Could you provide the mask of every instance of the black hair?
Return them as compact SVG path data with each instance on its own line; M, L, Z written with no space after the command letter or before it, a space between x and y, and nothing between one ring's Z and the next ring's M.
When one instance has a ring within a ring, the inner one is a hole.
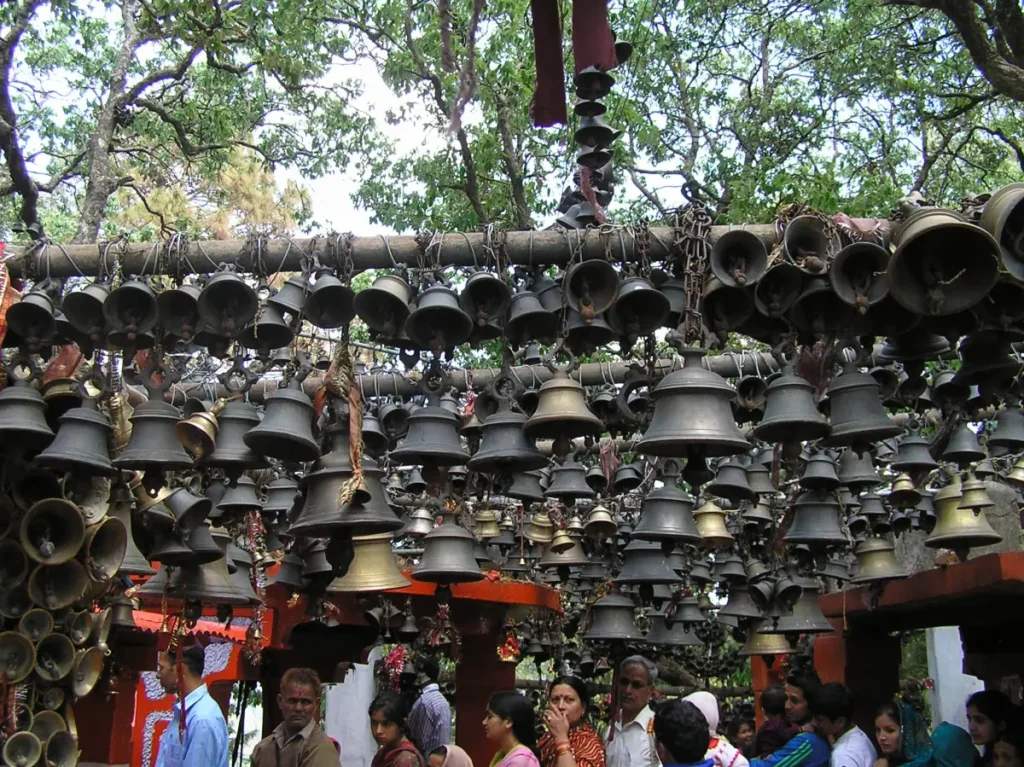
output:
M966 702L966 708L975 707L979 712L993 721L998 734L1001 725L1003 729L1008 729L1013 715L1014 706L1008 696L997 690L982 690L971 695ZM993 744L987 743L984 747L983 760L987 763L991 762Z
M204 648L200 645L191 645L180 652L182 665L188 672L196 677L201 679L203 674L205 654ZM173 666L177 661L179 649L173 648L167 648L167 655Z
M851 724L854 711L854 701L852 695L846 686L838 682L830 682L814 689L811 693L808 701L812 714L823 716L833 722L845 717L847 724Z
M745 716L741 716L733 719L730 723L726 733L730 740L734 740L737 736L742 725L747 724L752 731L756 731L756 723L754 719Z
M440 665L438 659L433 656L427 656L420 659L419 664L419 671L425 675L432 683L438 682L440 675Z
M875 718L884 715L888 716L902 726L902 720L901 713L897 704L895 701L889 701L878 708L875 714Z
M583 717L585 718L589 712L590 706L590 694L586 682L582 679L573 675L561 675L552 680L547 689L549 698L554 686L563 685L570 686L576 693L580 699L583 707Z
M782 686L776 685L772 685L763 690L760 697L760 706L767 716L779 716L784 715L786 697L785 690Z
M405 732L408 709L406 700L396 692L386 690L377 694L368 708L368 715L372 718L373 714L379 712L383 713L387 721L398 724Z
M795 672L788 675L786 679L786 685L800 689L803 693L805 699L809 700L822 685L820 680L817 675L811 672Z
M488 702L487 710L502 720L507 720L511 722L513 734L520 743L529 748L537 755L536 743L537 736L533 704L526 697L515 691L500 691L492 694Z
M654 716L654 733L657 740L672 757L671 762L679 764L693 764L702 762L710 744L709 726L705 717L698 707L688 701L673 699L662 705Z

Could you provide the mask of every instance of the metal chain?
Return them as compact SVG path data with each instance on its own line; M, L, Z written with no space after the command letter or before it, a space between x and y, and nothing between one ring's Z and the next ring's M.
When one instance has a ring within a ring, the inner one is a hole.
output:
M712 222L712 218L703 201L695 200L674 213L674 246L678 254L678 264L683 270L684 291L686 295L682 326L682 331L686 345L701 345L704 335L700 306L704 290L710 247L709 241Z

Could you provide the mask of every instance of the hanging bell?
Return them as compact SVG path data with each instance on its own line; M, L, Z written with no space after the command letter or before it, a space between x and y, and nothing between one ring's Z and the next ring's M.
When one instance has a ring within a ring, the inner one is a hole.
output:
M753 287L764 273L767 267L768 254L764 244L758 236L749 231L741 229L731 229L716 240L710 256L709 264L714 276L724 285L730 287Z
M746 468L748 486L758 497L774 495L777 491L771 481L771 471L766 465L755 462Z
M69 323L81 334L92 341L94 345L99 343L103 336L105 321L103 310L106 299L110 291L106 285L93 282L88 284L80 290L70 292L64 296L61 305L62 312Z
M684 582L668 565L662 547L652 542L634 539L625 548L622 570L613 582L618 585L628 585L651 586L655 584L675 584Z
M130 419L132 426L131 436L126 447L112 462L117 469L137 469L155 477L165 472L192 467L192 460L176 437L175 426L181 418L181 413L177 408L159 398L152 398L136 407Z
M615 338L615 331L606 321L603 315L599 315L587 323L577 310L569 309L566 316L564 345L571 353L578 355L590 355L609 343Z
M908 217L892 235L896 247L887 270L891 284L891 295L904 307L920 315L931 316L952 315L970 308L981 301L995 285L999 278L1000 260L1000 245L990 234L954 211L937 208L923 208Z
M799 481L801 489L826 491L837 490L840 486L840 481L836 473L834 460L828 455L821 453L815 453L808 460Z
M674 616L670 627L666 619L664 610L656 610L648 613L648 617L651 621L651 627L644 640L647 645L656 647L661 646L679 647L688 646L703 646L704 642L698 637L691 624L677 620ZM697 598L684 598L683 602L692 601L695 610L697 602ZM683 607L682 602L679 607Z
M238 343L245 348L257 350L261 355L269 355L275 349L289 346L294 339L295 333L286 323L279 309L269 303L261 306L254 321L246 325L238 336Z
M566 504L570 504L581 498L591 499L595 497L595 493L586 482L586 472L584 467L576 462L573 455L569 455L561 466L556 466L552 472L552 478L548 487L544 492L545 497L559 500Z
M297 274L288 279L277 292L273 294L267 299L267 303L276 308L279 312L296 317L300 315L305 304L307 296L310 290L310 284L305 274Z
M33 643L40 640L34 640L23 631L18 632L8 631L0 633L0 670L6 683L12 685L17 684L25 680L32 671L36 663L36 651ZM38 611L32 610L31 612L39 612L48 615L45 611ZM40 639L47 635L43 634Z
M354 307L357 314L370 329L388 338L396 338L403 330L410 313L410 303L413 296L411 286L403 279L395 275L386 274L376 278L371 287L357 292L354 301Z
M718 617L729 617L741 619L757 619L761 617L761 612L757 607L747 588L737 585L737 587L730 587L727 603L717 611Z
M445 349L457 346L468 340L473 328L473 321L460 306L458 298L454 292L448 288L440 285L432 285L422 292L417 299L417 305L405 322L405 333L412 342L425 349L430 349L436 354Z
M754 501L755 495L747 481L746 467L741 462L738 457L732 457L719 465L717 474L714 480L706 486L705 493L734 501Z
M958 464L961 468L986 458L986 453L979 445L976 433L972 430L968 422L964 421L956 430L950 439L946 449L942 455L942 460Z
M532 340L544 341L553 338L556 332L557 315L544 308L538 296L533 291L521 290L511 298L504 326L505 337L512 346L521 346Z
M229 542L227 548L227 557L229 565L229 576L232 584L237 592L245 596L251 605L261 604L261 600L254 590L252 577L253 561L250 553L241 549L232 542ZM231 573L230 564L234 564L235 568Z
M104 302L103 310L107 328L124 335L125 348L134 348L137 337L150 331L155 327L159 319L159 312L156 297L149 285L140 280L128 280L109 293Z
M595 493L600 494L605 492L608 488L608 482L600 465L593 465L587 469L585 478L588 485Z
M887 249L877 244L869 242L855 242L841 249L833 260L828 275L835 295L844 303L855 308L860 315L866 314L869 308L878 304L889 295L890 287L887 269L890 255Z
M256 452L269 457L292 462L304 462L313 461L320 457L319 445L312 435L312 425L315 415L312 400L301 390L301 380L293 379L286 387L280 388L271 396L267 398L264 419L242 437L245 445Z
M557 569L563 582L567 581L570 572L569 568L577 568L586 565L589 560L578 539L570 536L563 530L557 530L547 550L538 562L537 567L542 570Z
M512 483L505 493L508 497L528 503L544 501L544 490L541 484L541 473L536 471L518 472L512 475Z
M410 576L415 580L446 585L478 581L484 578L473 557L473 547L475 540L472 534L457 524L449 517L445 523L431 531L424 539L424 551L419 564Z
M1004 268L1018 280L1024 278L1024 226L1021 222L1024 218L1024 206L1020 205L1024 197L1024 184L1015 183L1003 187L991 195L984 207L980 220L980 226L993 235L1001 247L1001 259Z
M317 272L316 281L307 294L303 308L303 317L316 327L327 329L339 328L349 324L355 315L355 293L330 270L322 269Z
M976 515L980 515L984 509L993 507L995 504L989 496L986 489L984 480L978 480L974 474L970 472L967 479L962 482L962 499L957 509L973 511Z
M583 637L584 642L607 641L639 641L643 639L643 635L636 625L634 616L635 606L631 599L616 593L612 593L596 601L590 608L590 625Z
M704 546L714 549L722 549L727 548L733 544L734 538L726 526L726 512L711 501L707 501L692 514L695 521L697 531Z
M89 579L84 567L76 560L72 559L61 564L37 567L30 575L27 584L28 594L33 603L50 611L58 610L68 607L83 597L89 584Z
M548 460L527 438L522 429L528 420L526 415L509 409L508 402L504 401L502 407L483 422L481 443L477 451L469 460L467 465L470 470L487 474L508 474L539 469L547 465Z
M996 413L997 426L989 436L987 444L989 448L995 447L1006 448L1012 453L1020 452L1024 447L1024 415L1018 407L1008 405Z
M636 464L632 463L624 463L615 470L612 483L613 488L616 493L627 493L639 487L643 482L643 474Z
M563 280L563 288L566 301L570 307L579 313L583 322L589 323L612 306L618 296L620 289L619 275L610 262L602 259L591 259L574 264L568 269Z
M217 433L213 452L205 456L201 462L203 466L222 468L230 473L267 466L266 458L249 448L244 441L244 435L261 422L254 406L242 400L227 402L217 417Z
M392 533L380 533L373 535L352 537L354 556L345 575L334 579L327 588L327 592L342 593L358 593L382 591L408 587L410 583L408 578L399 570L391 547Z
M41 608L33 608L25 613L18 623L18 632L28 638L34 645L54 630L54 620L51 613ZM18 650L6 644L3 639L4 635L0 635L0 667L6 670L10 668L10 662L9 653ZM32 654L34 658L34 647Z
M9 330L18 336L24 343L35 349L53 337L56 329L54 301L45 290L49 283L45 280L35 286L7 309L6 317Z
M418 409L409 417L409 428L406 437L390 455L392 463L441 466L464 465L469 459L469 455L460 443L457 430L459 420L457 415L444 408L432 404Z
M547 512L545 511L540 511L532 515L524 531L524 535L529 541L539 544L549 544L553 539L553 535L554 527Z
M85 565L88 576L95 583L106 583L120 571L128 546L128 532L121 520L108 516L98 523L93 525L87 529L82 547L79 555Z
M477 327L485 326L490 322L500 321L509 309L512 297L508 284L497 275L486 271L475 271L468 278L459 298L459 305Z
M802 493L795 502L793 520L784 538L786 544L805 544L815 550L833 546L847 546L848 540L841 527L839 516L839 505L831 495L815 491Z
M929 441L921 436L919 430L910 431L899 443L896 460L890 465L892 469L901 473L918 474L926 474L938 468L938 464L931 455L929 451Z
M655 411L649 427L635 447L638 452L658 456L684 457L689 449L698 449L706 456L719 456L747 452L750 446L733 421L730 404L735 391L722 377L703 367L703 349L683 349L684 367L666 376L654 389L651 395L655 402Z
M854 493L860 492L880 485L882 481L874 467L870 453L866 451L860 455L853 449L847 449L841 453L838 464L838 476L842 484Z
M833 333L838 328L846 329L852 326L855 313L852 308L837 300L827 280L822 277L814 277L807 282L799 297L790 310L790 320L793 327L797 331L817 337L827 333Z
M849 362L844 365L842 373L833 380L828 389L828 394L831 405L831 433L824 441L827 446L853 446L854 452L861 452L866 444L898 435L903 430L887 417L878 396L879 385L871 376L857 370L855 363Z
M663 486L654 488L645 498L641 508L640 520L633 532L633 536L636 540L664 543L669 549L674 545L690 544L699 546L703 540L694 519L693 512L694 500L676 485L678 473L669 468L663 477Z
M54 434L47 423L45 417L46 405L42 395L25 381L13 376L14 380L0 392L0 439L10 453L15 446L29 452L42 449L54 439Z
M413 467L409 472L404 483L404 489L408 492L414 495L418 495L426 489L426 483L418 467Z
M20 619L32 606L32 601L29 595L26 583L23 583L13 588L0 590L0 616L14 620Z
M282 476L270 482L267 488L267 497L263 504L263 513L268 514L285 514L290 511L295 502L295 498L298 491L298 486L295 480L288 476Z
M523 429L528 439L552 439L558 441L565 441L584 436L599 436L604 429L604 424L590 412L585 402L585 391L579 382L570 378L567 369L556 369L552 378L542 384L537 409L527 421Z
M171 577L168 589L169 595L181 599L220 606L243 605L250 604L249 597L238 591L231 581L226 555L228 543L232 537L222 528L211 528L209 533L220 550L220 556L216 559L200 565L186 565L176 569ZM208 527L210 522L206 522L203 527Z
M737 654L742 657L761 656L766 657L766 665L771 665L771 661L775 655L786 655L795 651L784 634L768 634L761 632L764 627L771 624L771 619L764 619L754 623L748 628L746 641Z
M479 539L492 539L498 536L501 532L497 523L497 518L493 510L483 509L476 512L473 516L473 533Z
M701 316L706 327L714 333L724 334L742 327L755 313L753 294L745 288L728 286L719 281L715 276L707 280L701 302Z
M869 538L859 543L855 550L855 575L849 581L854 584L869 583L877 583L907 577L907 573L897 561L893 544L882 538Z
M167 333L186 342L191 341L202 323L199 311L199 304L198 300L202 289L196 285L183 285L161 292L156 298L160 327Z
M33 767L39 762L43 755L43 746L38 737L30 731L22 730L10 735L4 743L2 752L3 762L10 767Z
M761 626L760 632L768 634L808 634L831 633L834 629L823 613L819 601L819 589L817 581L812 578L797 578L795 583L802 591L795 603L790 614L779 617L776 622L767 622Z
M914 486L914 482L908 474L900 474L894 482L891 490L888 496L889 503L894 506L901 509L914 507L921 501L921 495Z
M667 321L671 308L668 298L656 289L648 279L641 277L628 277L623 281L613 304L607 311L606 319L611 328L621 335L632 337L646 336L659 328Z
M786 225L783 238L783 252L788 261L805 273L813 275L824 274L827 269L830 255L837 246L836 240L825 233L825 220L813 215L802 215L794 218Z
M207 281L198 298L198 307L199 315L208 330L216 334L228 337L234 337L255 317L259 308L259 300L254 289L245 282L235 271L233 266L225 264Z
M76 555L84 540L85 534L85 522L79 509L76 505L62 498L49 498L35 502L25 513L20 522L20 544L25 553L36 562L49 565L57 565L69 561Z
M109 419L98 410L94 399L85 398L80 407L69 410L60 417L60 426L53 442L35 458L35 464L61 472L77 471L84 474L108 476L116 473L109 456L108 445L113 431Z
M759 313L768 317L784 317L796 302L801 294L804 277L800 269L790 263L778 263L768 269L754 287L755 307Z
M612 76L594 66L588 66L576 74L574 80L576 95L581 99L590 101L603 99L610 91L616 80Z
M614 537L617 533L617 527L613 518L609 510L605 506L597 505L591 511L584 526L585 534L589 539L600 541L606 540Z

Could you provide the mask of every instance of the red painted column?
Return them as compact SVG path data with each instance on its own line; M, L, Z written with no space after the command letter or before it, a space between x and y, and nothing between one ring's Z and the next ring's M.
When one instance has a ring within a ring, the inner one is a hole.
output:
M504 690L515 690L515 663L507 663L499 660L496 651L500 643L505 638L492 634L477 636L464 636L462 644L462 660L456 664L456 701L455 712L457 745L466 750L475 765L488 765L497 749L484 736L482 722L490 694Z
M855 702L854 720L865 732L874 733L874 717L878 708L885 703L891 701L899 690L899 671L901 660L901 645L898 637L883 635L865 635L854 632L845 637L838 633L820 637L815 639L815 666L823 682L837 681L845 684L850 690Z
M82 761L101 764L128 764L131 760L136 685L139 677L138 672L124 671L117 678L115 688L105 695L101 685L108 685L107 679L103 678L93 693L75 702L73 706Z
M784 656L750 656L752 684L755 699L755 709L756 724L759 728L764 722L764 715L760 706L760 695L768 686L784 684Z

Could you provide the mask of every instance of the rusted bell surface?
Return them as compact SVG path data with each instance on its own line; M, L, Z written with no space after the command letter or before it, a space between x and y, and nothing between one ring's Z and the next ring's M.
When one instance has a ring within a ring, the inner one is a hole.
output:
M691 448L699 449L707 456L730 455L747 451L750 446L733 421L730 403L735 391L722 377L703 367L704 351L697 349L684 349L682 355L685 361L683 369L669 374L654 389L651 396L655 401L655 411L649 427L636 447L638 452L658 456L684 457Z
M97 410L95 400L85 399L80 407L69 410L60 419L60 426L53 442L34 459L36 464L62 472L77 471L94 475L111 476L116 472L109 457L108 444L113 431L109 419Z
M182 415L176 407L160 400L148 400L137 407L131 417L132 433L125 450L112 461L117 469L133 469L156 473L188 468L192 465L192 459L176 438L175 427Z
M419 564L412 573L413 580L443 584L450 584L479 581L484 578L473 556L473 546L476 540L471 533L449 519L445 523L431 531L423 540L424 551Z
M505 408L488 417L482 425L482 437L479 450L468 460L468 468L473 471L491 474L498 473L504 474L539 469L547 465L548 461L547 457L540 453L523 432L523 427L527 421L527 415Z
M792 365L786 365L781 374L767 387L765 413L761 421L754 429L755 437L770 443L812 441L827 436L831 430L831 426L819 413L814 402L814 387L794 372Z
M215 445L213 452L202 459L201 465L222 468L229 471L238 471L265 467L267 463L264 457L247 446L244 440L244 435L259 424L259 416L254 406L241 400L237 400L227 403L217 417L218 429Z
M648 279L640 277L627 277L622 283L618 295L606 315L606 320L613 330L620 334L635 337L643 336L653 332L667 321L671 308L668 298L656 289Z
M393 462L420 465L448 466L465 464L469 459L468 452L462 447L457 431L459 419L457 415L441 407L430 405L418 409L409 417L409 428L406 436L390 454Z
M712 271L717 279L724 285L732 287L753 287L764 273L767 267L768 255L764 244L758 236L746 230L737 229L728 231L718 238L713 247L709 262Z
M882 538L870 538L858 544L855 550L856 561L855 566L855 574L851 579L851 583L858 584L864 583L879 582L907 577L908 573L897 561L893 544Z
M630 598L614 593L597 600L590 608L590 625L583 637L583 641L638 641L643 639L643 635L636 625L634 616L635 606Z
M312 434L312 423L315 415L312 401L301 389L301 384L296 381L294 386L278 389L273 396L267 398L263 420L243 436L243 443L254 451L270 457L291 462L306 462L315 460L321 456L319 446Z
M321 270L311 290L307 294L303 310L303 317L315 326L326 329L339 328L349 323L355 316L355 293L336 276L328 270Z
M822 491L803 492L795 501L793 520L784 539L787 544L805 544L813 548L823 548L831 546L845 546L848 542L840 523L839 515L840 509L833 496Z
M579 312L584 322L593 321L597 316L610 308L618 296L620 288L619 274L609 262L602 259L591 259L572 265L566 273L563 282L565 299L571 308Z
M857 446L892 437L901 433L901 427L892 422L885 413L878 396L878 384L869 374L859 372L854 363L846 363L842 373L833 380L828 390L832 430L824 444L831 446Z
M16 445L27 451L39 450L49 444L54 438L54 433L47 424L45 416L46 404L41 394L33 388L16 382L0 391L0 437L8 452Z
M412 342L423 348L437 351L460 345L469 339L473 326L472 320L460 306L458 298L454 292L445 286L433 285L422 292L417 299L417 305L405 322L405 333Z
M550 484L544 492L545 497L558 499L565 503L571 503L580 498L594 498L596 494L586 482L586 469L576 461L571 454L561 466L556 466L553 470Z
M389 338L397 337L404 329L410 310L409 305L413 295L411 287L401 278L395 275L385 274L375 279L371 287L357 293L354 300L354 306L357 314L370 329Z

